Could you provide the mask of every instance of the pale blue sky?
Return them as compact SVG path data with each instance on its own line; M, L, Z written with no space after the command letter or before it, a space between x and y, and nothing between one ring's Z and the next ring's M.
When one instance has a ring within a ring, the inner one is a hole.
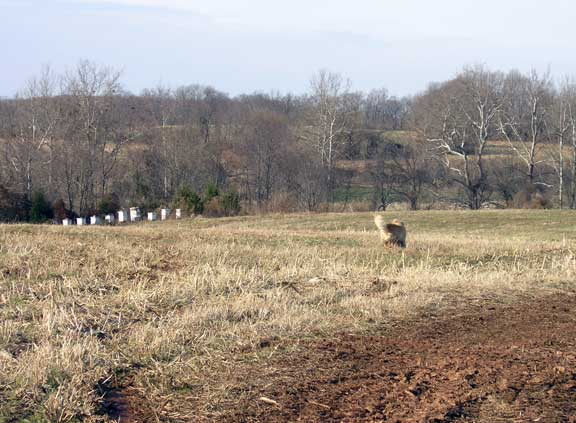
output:
M323 67L351 78L354 89L365 90L382 87L397 95L413 94L424 89L429 82L449 79L466 64L483 63L494 69L546 70L548 66L556 77L576 73L576 3L569 0L483 0L475 1L453 0L284 0L280 1L266 0L0 0L0 95L11 96L46 63L58 71L73 67L81 58L124 69L122 80L126 88L136 93L160 83L172 86L195 83L208 84L231 94L273 91L301 93L306 91L312 74Z

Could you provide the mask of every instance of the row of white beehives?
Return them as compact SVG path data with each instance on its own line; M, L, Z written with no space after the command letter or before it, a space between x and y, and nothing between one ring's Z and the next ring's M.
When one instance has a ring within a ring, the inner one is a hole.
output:
M117 212L117 219L115 214L106 214L104 217L104 221L108 224L120 223L137 222L143 220L141 213L139 208L134 207L129 209L129 211L121 210ZM88 218L80 217L76 218L75 221L72 219L63 219L63 226L70 226L76 223L78 226L93 225L99 225L103 224L102 216L95 215ZM165 208L160 210L160 216L161 220L167 220L171 213L171 209ZM158 218L156 212L147 212L147 221L156 221ZM175 209L175 218L179 220L182 216L181 209Z

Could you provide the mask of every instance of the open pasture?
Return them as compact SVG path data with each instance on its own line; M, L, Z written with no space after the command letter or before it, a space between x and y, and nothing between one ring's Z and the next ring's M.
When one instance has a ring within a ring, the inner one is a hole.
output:
M408 227L408 245L405 250L387 249L381 245L370 213L278 215L219 219L192 219L111 227L71 227L16 225L0 225L0 422L151 421L260 421L258 412L278 413L278 421L296 419L298 414L282 414L282 404L267 393L266 380L279 384L269 370L287 357L297 357L313 343L346 337L384 336L455 315L479 313L485 307L500 309L540 301L544 298L573 298L576 291L576 213L572 211L434 211L422 212L384 213L387 218L400 217ZM345 418L328 412L332 407L316 400L325 420ZM247 417L236 414L248 404L256 406ZM320 415L306 415L305 421L321 421ZM483 401L500 401L486 394ZM357 414L351 421L363 421Z

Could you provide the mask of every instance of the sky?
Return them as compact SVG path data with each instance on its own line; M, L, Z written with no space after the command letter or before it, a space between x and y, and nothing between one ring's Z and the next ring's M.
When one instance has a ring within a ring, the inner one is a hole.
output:
M554 76L576 75L576 3L569 0L479 0L201 0L0 0L0 96L12 96L46 64L59 73L71 69L81 60L88 60L122 70L122 83L127 90L136 93L160 84L173 87L192 84L210 85L231 95L258 92L303 93L309 91L311 76L322 68L339 73L351 80L353 89L365 91L386 87L390 93L399 96L415 94L425 89L429 83L450 79L466 65L483 64L494 70L550 70Z

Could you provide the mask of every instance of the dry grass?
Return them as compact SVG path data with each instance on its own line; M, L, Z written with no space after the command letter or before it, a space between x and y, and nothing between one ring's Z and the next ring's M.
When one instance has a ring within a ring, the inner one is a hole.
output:
M370 213L352 214L296 215L163 222L122 227L73 228L18 225L0 226L0 421L105 421L108 417L98 414L101 395L96 384L118 373L131 374L133 389L145 392L160 421L189 421L194 415L217 416L219 404L236 392L231 376L238 361L259 360L297 348L299 340L346 331L371 331L393 321L417 318L469 301L509 302L550 292L574 291L576 276L576 213L555 211L513 211L401 213L409 228L408 248L402 252L381 247ZM281 339L275 348L259 349L263 339ZM386 283L374 283L376 278L397 282L389 292Z

